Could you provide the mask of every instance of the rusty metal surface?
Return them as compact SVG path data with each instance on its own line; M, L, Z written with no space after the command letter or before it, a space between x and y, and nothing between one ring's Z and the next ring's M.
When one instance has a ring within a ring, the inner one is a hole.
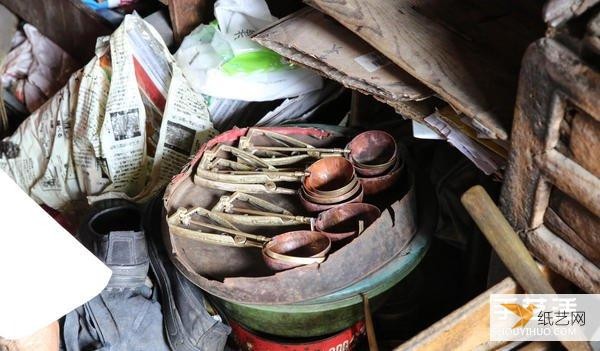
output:
M221 249L209 250L201 243L184 238L171 236L163 217L163 237L172 260L179 270L194 283L208 292L226 300L250 304L254 303L271 304L291 303L303 301L322 296L345 287L380 268L392 259L411 241L417 230L416 202L414 185L405 183L396 185L395 191L400 199L382 211L382 215L358 237L337 251L330 254L323 263L299 267L271 275L257 276L244 275L226 277L222 280L216 280L199 273L206 269L207 263L215 269L232 264L240 252L223 253ZM209 208L215 204L225 192L203 188L193 184L193 171L205 149L209 149L218 143L228 142L233 144L239 137L246 134L247 129L235 129L218 136L202 147L196 156L180 175L176 176L166 190L164 199L165 209L164 215L171 214L180 207L192 208L198 206ZM317 140L325 147L331 145L332 136L328 132L310 128L275 128L277 132L312 141ZM264 197L295 214L303 214L302 207L296 196L260 194ZM260 254L260 250L245 248L243 254Z

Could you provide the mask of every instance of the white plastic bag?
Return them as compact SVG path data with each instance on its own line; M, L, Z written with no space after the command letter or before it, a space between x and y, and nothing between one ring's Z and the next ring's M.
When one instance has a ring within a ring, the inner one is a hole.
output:
M322 88L322 80L319 76L305 69L287 63L276 53L259 45L251 40L250 36L257 30L277 20L270 13L265 0L220 0L215 3L214 11L217 23L199 26L185 38L175 56L192 86L197 92L214 97L250 101L267 101L298 96Z

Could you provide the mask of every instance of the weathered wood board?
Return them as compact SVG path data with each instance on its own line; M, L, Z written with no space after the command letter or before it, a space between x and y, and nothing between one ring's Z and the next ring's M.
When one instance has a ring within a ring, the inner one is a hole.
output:
M392 105L397 101L420 100L430 96L434 93L416 79L381 55L370 45L331 18L309 7L306 7L262 30L253 36L253 40L291 60L308 67L329 78L337 81L350 88L373 96Z
M305 0L308 4L333 17L388 57L399 66L420 80L459 110L487 129L489 137L507 139L511 124L516 91L519 63L525 49L530 42L543 35L543 28L522 13L512 10L507 2L499 1L488 1L484 2L449 0Z
M542 261L589 293L600 293L600 269L598 265L600 250L598 234L600 211L600 188L598 148L600 109L598 98L600 94L600 73L565 46L553 39L545 38L533 43L524 57L515 112L515 118L511 136L512 146L501 196L502 211L524 240L530 250Z
M197 26L204 21L207 20L209 12L212 11L212 1L208 0L164 0L163 3L168 2L169 11L173 29L173 33L174 39L177 44L181 43L184 37L192 31Z

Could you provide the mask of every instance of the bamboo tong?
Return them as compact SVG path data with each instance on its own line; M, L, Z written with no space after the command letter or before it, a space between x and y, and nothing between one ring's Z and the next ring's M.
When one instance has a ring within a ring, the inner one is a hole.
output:
M308 158L319 158L331 156L342 156L351 151L346 149L336 148L317 148L305 142L289 136L263 129L250 129L246 136L240 137L238 147L251 153L271 158L272 163L273 159L286 153L299 154L297 155L287 156L289 160L302 160ZM270 146L258 145L254 140L260 137L262 137L268 140L273 144L279 146ZM275 162L280 164L281 160ZM285 160L285 156L280 158Z
M285 266L296 265L303 265L324 262L331 243L328 238L318 233L320 240L327 239L327 247L316 255L307 257L278 253L275 248L283 242L289 242L295 240L295 232L288 232L271 238L242 231L237 226L238 224L254 226L280 226L304 224L312 224L315 219L306 217L292 215L289 211L259 198L246 194L237 192L229 196L223 196L211 211L200 207L191 209L179 208L173 215L166 217L171 232L175 235L212 244L237 247L260 248L267 264L274 270L278 270ZM237 201L246 202L262 209L258 210L235 206ZM209 223L195 218L198 217L207 219L214 223ZM299 236L297 240L303 240Z
M271 240L269 237L247 233L240 230L233 224L216 212L213 212L200 207L189 210L184 208L180 208L172 215L168 217L168 222L176 227L175 234L192 239L219 244L225 244L233 246L252 247L257 247L262 248L264 244ZM193 219L194 215L207 218L217 223L217 225ZM219 233L206 232L199 229L189 229L190 226L213 230Z
M233 192L238 191L249 193L295 194L297 190L279 186L277 183L287 182L292 183L300 182L303 177L309 175L302 168L298 168L297 164L307 159L341 155L350 151L348 150L333 148L316 148L309 144L291 137L270 131L255 129L251 129L246 136L240 138L238 147L225 144L219 144L212 149L205 151L194 175L194 183L208 188ZM266 138L272 144L277 146L266 146L256 145L255 140L259 137ZM291 168L277 168L284 166L295 166Z
M306 225L314 226L314 219L309 217L297 216L285 209L260 198L241 192L232 193L234 194L222 196L215 206L211 210L217 212L224 218L234 223L249 226L260 226L264 227L271 226L283 226ZM257 209L242 207L238 202L248 204Z
M313 226L314 219L309 217L297 216L279 206L254 196L239 191L229 195L222 196L215 206L210 210L199 207L190 210L183 208L178 209L173 215L169 216L168 221L178 235L209 242L234 246L246 246L261 247L271 239L267 237L248 233L240 231L237 225L241 225L253 227L268 227L304 225ZM218 226L192 219L196 215L206 218L218 224ZM195 230L189 229L190 225L220 232L222 234L208 233L201 230ZM255 208L242 207L242 204L247 204Z
M219 144L213 149L205 152L196 170L194 177L194 183L208 188L233 192L240 191L248 193L265 193L294 194L296 190L278 186L278 182L299 182L305 172L296 169L288 170L280 170L259 157L238 148L224 144ZM238 158L234 160L225 158L228 154Z

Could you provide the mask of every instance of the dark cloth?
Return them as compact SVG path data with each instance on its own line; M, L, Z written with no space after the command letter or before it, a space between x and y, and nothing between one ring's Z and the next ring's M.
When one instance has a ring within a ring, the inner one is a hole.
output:
M142 213L132 204L120 201L111 201L98 204L78 231L78 239L112 270L113 274L106 288L89 302L71 312L66 316L63 329L64 348L68 351L111 350L133 350L218 351L223 350L231 329L211 316L206 309L204 297L200 289L187 280L171 263L161 241L160 197L148 205L142 225ZM148 276L150 266L153 274L152 282Z
M141 229L141 213L131 204L122 204L115 207L93 211L78 233L79 239L101 260L111 268L113 274L106 288L98 295L66 316L63 331L64 346L67 351L107 350L125 350L129 351L146 350L160 351L169 349L163 329L163 318L156 290L147 276L149 267L149 258L144 233Z

